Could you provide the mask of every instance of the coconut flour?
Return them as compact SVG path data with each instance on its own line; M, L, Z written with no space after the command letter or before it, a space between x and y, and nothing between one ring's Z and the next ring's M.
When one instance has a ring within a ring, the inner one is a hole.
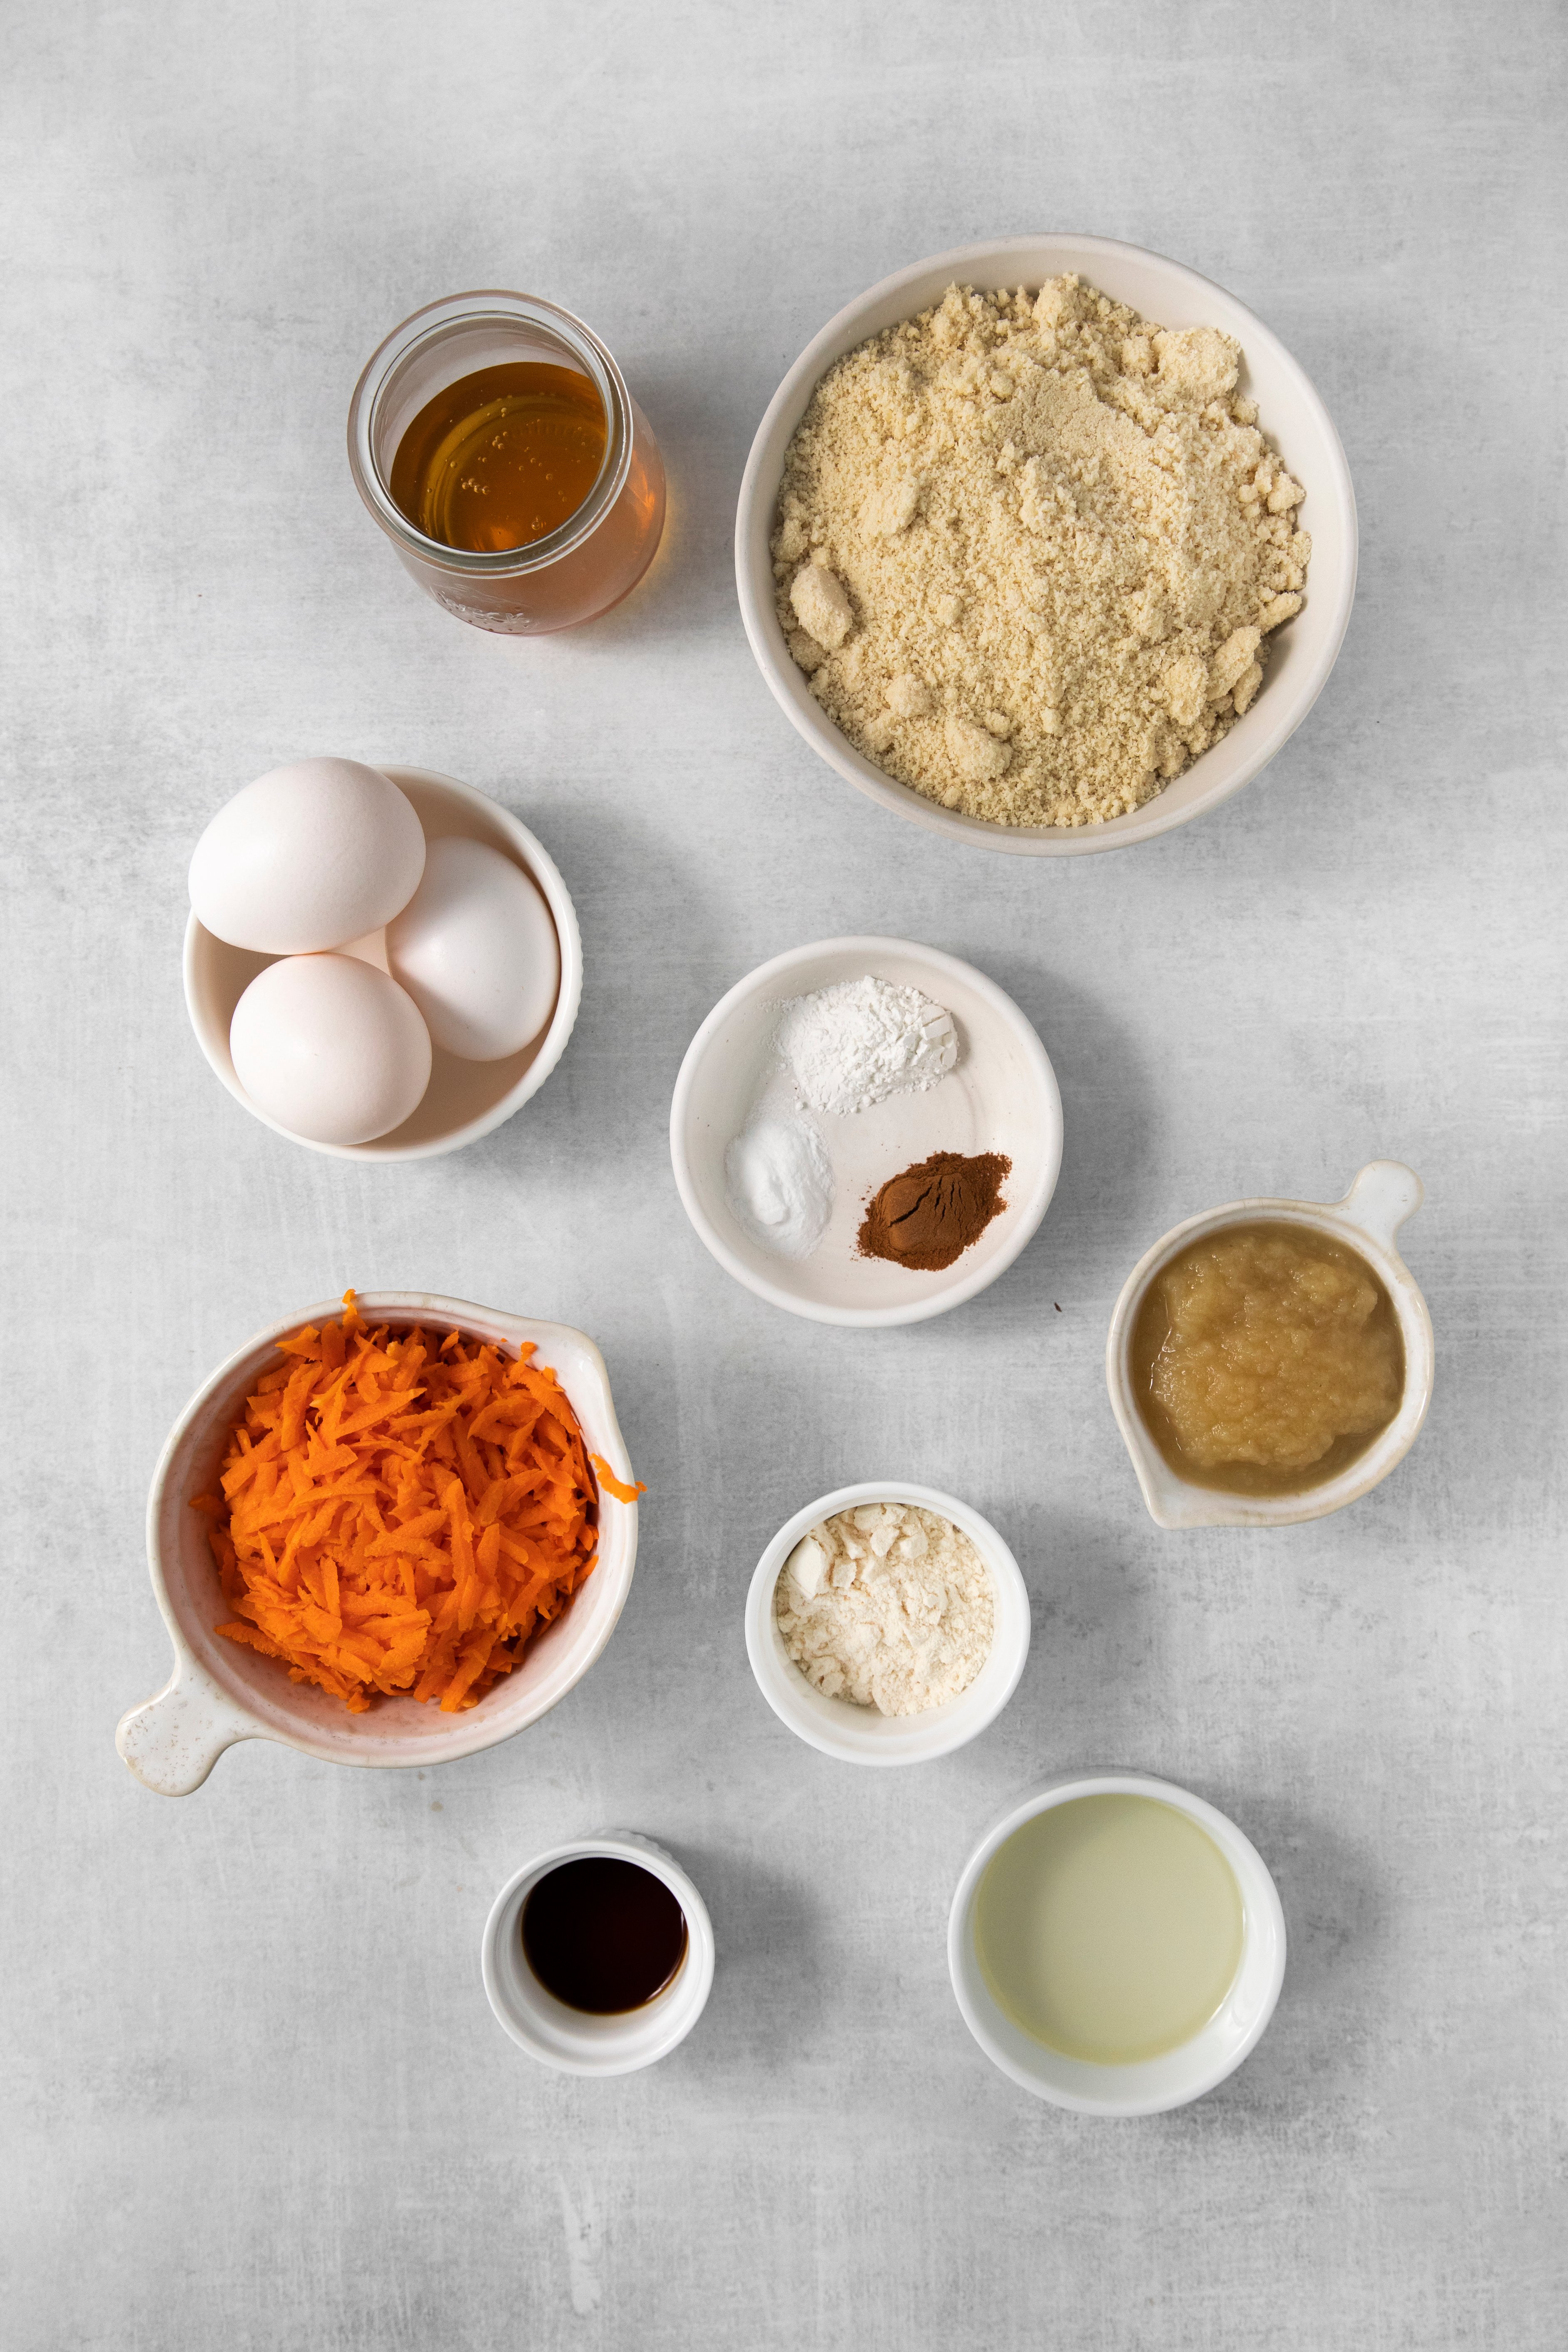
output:
M835 1515L812 1529L791 1552L775 1590L775 1616L785 1649L810 1682L824 1694L894 1717L919 1713L956 1696L975 1679L990 1651L994 1631L994 1600L989 1572L971 1539L946 1519L917 1507L889 1502L866 1505Z
M1036 296L950 289L939 306L871 340L834 366L818 387L787 455L773 544L779 621L821 707L862 753L926 797L998 824L1079 826L1113 818L1145 803L1237 721L1261 686L1269 633L1299 610L1312 544L1291 520L1304 494L1257 429L1255 404L1238 392L1240 347L1212 327L1166 332L1070 276L1049 280Z

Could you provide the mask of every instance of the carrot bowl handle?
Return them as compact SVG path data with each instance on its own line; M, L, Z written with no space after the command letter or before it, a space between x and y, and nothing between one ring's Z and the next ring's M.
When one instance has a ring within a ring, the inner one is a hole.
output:
M199 1664L187 1655L181 1655L164 1689L124 1716L116 1730L116 1748L131 1770L147 1788L165 1796L185 1796L203 1785L218 1756L237 1740L258 1736L256 1723L239 1711Z

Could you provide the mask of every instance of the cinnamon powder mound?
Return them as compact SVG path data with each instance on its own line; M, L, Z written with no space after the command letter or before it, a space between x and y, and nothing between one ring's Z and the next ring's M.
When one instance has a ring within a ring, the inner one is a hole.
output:
M872 1198L857 1237L861 1255L886 1259L919 1271L944 1271L968 1249L1007 1204L1000 1189L1011 1171L1010 1158L996 1153L968 1156L940 1151L888 1180Z

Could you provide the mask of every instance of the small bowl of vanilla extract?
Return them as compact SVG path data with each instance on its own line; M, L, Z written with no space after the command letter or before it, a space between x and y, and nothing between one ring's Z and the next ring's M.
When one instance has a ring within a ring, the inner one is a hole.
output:
M558 1845L527 1864L501 1888L486 1924L480 1954L486 1991L497 2020L515 2042L541 2063L569 2073L608 2075L636 2071L666 2055L691 2032L706 2004L715 1969L715 1945L707 1907L690 1876L661 1847L636 1832L618 1832Z

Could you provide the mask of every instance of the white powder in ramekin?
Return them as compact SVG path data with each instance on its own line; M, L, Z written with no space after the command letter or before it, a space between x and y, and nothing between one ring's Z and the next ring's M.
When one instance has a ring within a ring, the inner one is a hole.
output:
M971 1539L945 1518L915 1506L891 1502L865 1505L833 1516L811 1530L791 1552L775 1587L775 1615L787 1653L822 1694L894 1717L922 1713L958 1696L974 1681L990 1652L994 1633L994 1595L989 1571Z
M833 1197L832 1172L820 1137L810 1121L796 1114L754 1111L744 1129L728 1143L724 1159L729 1207L745 1231L762 1245L791 1258L803 1258L815 1248L829 1223Z

